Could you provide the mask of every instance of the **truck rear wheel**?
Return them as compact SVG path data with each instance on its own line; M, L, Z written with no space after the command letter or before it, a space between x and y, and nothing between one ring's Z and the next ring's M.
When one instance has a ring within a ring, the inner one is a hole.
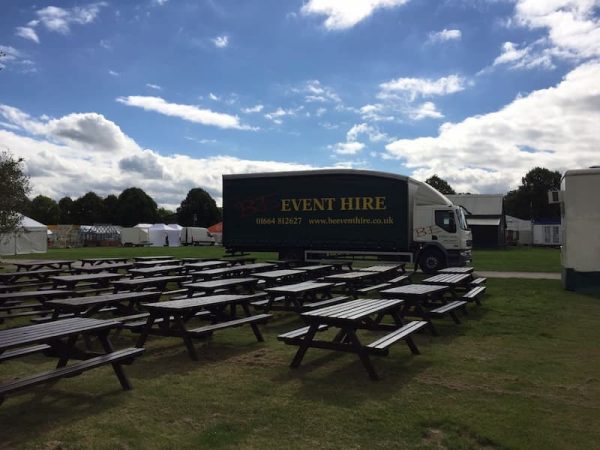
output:
M429 274L434 273L444 268L446 264L444 255L440 251L432 249L424 250L419 259L419 264L423 272Z

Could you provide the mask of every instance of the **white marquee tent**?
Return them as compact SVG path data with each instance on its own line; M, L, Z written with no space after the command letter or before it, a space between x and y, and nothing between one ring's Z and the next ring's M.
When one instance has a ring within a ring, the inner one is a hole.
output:
M149 240L152 246L164 246L168 244L169 247L177 247L181 245L180 240L181 230L175 228L171 226L163 224L153 224L149 229Z
M46 253L47 249L48 227L26 216L22 216L20 224L15 233L0 234L0 255L11 255L35 253Z

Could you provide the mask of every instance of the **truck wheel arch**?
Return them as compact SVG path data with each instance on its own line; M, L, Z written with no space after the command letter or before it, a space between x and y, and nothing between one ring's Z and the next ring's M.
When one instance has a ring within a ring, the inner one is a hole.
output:
M418 264L424 273L433 273L437 271L446 267L447 261L447 255L445 251L441 248L437 246L433 245L429 245L422 249L419 255L418 260Z

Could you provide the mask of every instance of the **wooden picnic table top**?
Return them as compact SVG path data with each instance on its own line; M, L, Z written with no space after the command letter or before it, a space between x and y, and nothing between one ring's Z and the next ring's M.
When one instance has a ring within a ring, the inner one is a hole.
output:
M271 263L261 262L259 263L252 263L246 264L242 267L248 272L253 272L259 270L274 268L276 267L276 265Z
M359 271L355 271L338 273L332 274L325 277L326 280L335 282L354 281L364 280L365 279L378 277L381 272Z
M50 300L45 303L48 306L62 310L77 311L81 311L93 306L113 304L117 302L134 301L136 302L158 300L162 292L158 291L146 291L144 292L130 292L106 294L92 296L74 297L63 299Z
M158 274L166 274L170 272L177 272L179 273L184 270L184 267L180 265L166 265L164 266L158 266L138 268L131 268L128 272L133 275L152 276Z
M40 279L47 279L51 275L55 275L64 272L64 270L59 268L55 269L44 269L33 271L24 271L4 272L0 272L0 281L4 283L8 282L12 282L20 278L26 277Z
M256 272L249 275L258 278L271 280L276 279L285 278L289 277L300 276L306 273L306 272L302 270L292 269L282 269L278 270L274 270L265 272Z
M247 286L249 285L254 286L258 283L258 278L242 277L240 278L227 278L215 280L204 281L185 285L186 288L191 291L212 291L221 288L230 288L238 286Z
M398 286L380 291L379 294L383 297L395 297L404 298L425 297L434 294L439 294L448 290L449 286L439 285L413 284Z
M352 322L359 321L375 313L380 313L390 309L395 308L402 304L404 300L392 299L394 300L376 299L358 299L355 300L302 313L301 316L309 321L316 321L322 323L327 323L332 320L335 321L348 321Z
M134 266L132 263L124 262L117 262L113 263L102 263L94 264L87 266L83 266L76 268L76 272L87 273L96 273L104 271L116 271L122 269L128 269Z
M17 267L17 271L23 268L42 268L46 267L53 268L59 268L63 266L66 266L70 268L73 263L77 261L73 260L34 260L32 261L11 261L11 265L12 264Z
M24 291L4 293L0 293L0 304L7 300L19 300L34 299L42 302L51 298L63 297L67 297L74 294L74 290L56 289L44 289L42 290Z
M20 346L41 343L79 333L89 333L101 330L113 328L117 326L119 322L112 320L102 320L78 317L25 326L3 330L0 330L0 352Z
M127 262L129 259L129 257L105 257L101 258L81 258L82 265L88 264L88 263L92 265L98 264L109 263L116 263Z
M387 264L385 265L375 265L363 268L357 269L360 271L365 271L383 273L393 272L404 269L405 264Z
M440 285L455 286L462 284L471 279L471 274L439 274L422 280L422 283L427 284Z
M181 260L175 259L163 259L159 260L149 260L137 261L133 264L137 267L152 267L157 266L170 265L181 264L182 262Z
M255 262L257 258L256 257L246 256L235 256L227 257L229 256L224 256L221 260L229 262L232 264L240 264L253 263Z
M473 273L474 269L473 267L449 267L442 269L437 272L439 274L469 274Z
M296 266L300 266L306 263L302 260L266 260L265 262L269 263L274 264L278 267L283 268L291 268Z
M191 272L190 274L194 280L198 278L205 280L209 280L218 278L232 276L230 277L239 276L243 276L249 271L245 269L245 266L236 266L232 267L222 267L209 269L195 272Z
M95 273L91 274L66 275L58 276L54 276L50 278L56 285L61 284L73 285L82 282L91 282L104 281L115 280L119 278L123 277L123 274L113 273Z
M144 256L134 257L135 262L136 261L143 261L162 260L167 260L174 259L174 256L169 256L164 255L162 256Z
M303 270L309 272L322 272L327 271L333 269L333 266L329 264L325 265L319 264L315 265L309 265L294 267L295 269L299 270Z
M213 260L208 260L204 261L195 263L188 263L183 265L188 271L192 269L200 270L209 269L215 268L226 267L230 265L227 261Z
M122 279L111 282L116 289L130 289L141 288L149 286L159 286L171 282L181 282L186 280L186 277L181 275L174 275L170 276L148 277L144 278Z
M291 295L302 294L309 293L317 291L322 291L327 290L333 287L335 283L321 282L313 282L309 281L307 282L297 283L291 284L268 288L265 289L265 291L272 294Z
M248 302L256 298L256 295L245 295L221 294L219 295L214 295L184 299L142 304L142 307L148 310L165 311L190 311L202 309L213 306L217 306L227 304L243 303Z

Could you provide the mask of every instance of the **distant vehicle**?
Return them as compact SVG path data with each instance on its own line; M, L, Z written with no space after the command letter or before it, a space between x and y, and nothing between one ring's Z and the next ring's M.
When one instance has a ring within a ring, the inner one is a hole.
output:
M120 237L121 245L126 247L137 246L145 246L150 245L149 236L148 230L144 228L133 227L131 228L121 228L120 233Z
M463 210L429 185L404 176L380 172L357 170L318 170L314 171L223 175L223 244L230 251L279 251L279 258L311 260L338 258L373 258L381 260L413 261L417 258L423 271L431 273L449 265L462 265L471 260L472 236L467 226Z
M600 215L600 204L597 197L600 190L600 168L592 168L588 169L570 170L565 172L561 184L561 190L556 199L561 202L562 234L561 262L562 268L562 283L566 290L588 292L596 294L600 293L600 235L598 231L598 219Z
M205 228L199 227L184 227L181 231L181 241L182 245L202 246L203 245L215 245L215 239L213 235Z

